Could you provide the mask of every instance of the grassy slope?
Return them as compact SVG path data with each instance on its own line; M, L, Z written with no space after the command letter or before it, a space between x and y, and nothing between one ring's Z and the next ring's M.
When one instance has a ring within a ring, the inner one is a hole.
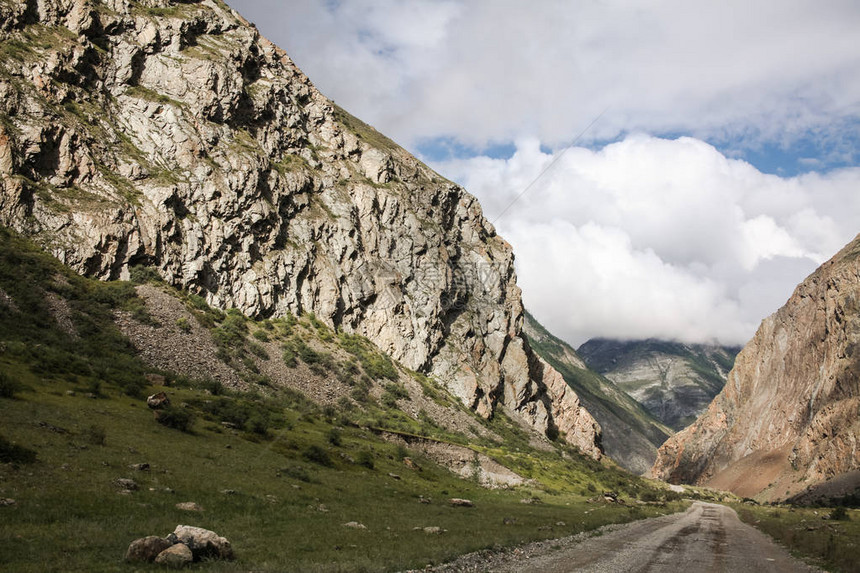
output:
M735 504L734 508L742 520L757 527L790 549L794 555L802 557L829 571L848 573L860 572L860 560L857 553L860 548L860 510L854 509L846 510L847 519L841 520L822 519L830 516L833 510L828 508L766 507Z
M491 491L458 477L419 454L381 440L368 426L391 425L396 429L461 442L462 437L411 419L397 409L395 400L365 398L357 407L321 408L293 392L264 385L247 394L232 394L207 381L185 380L166 372L169 388L150 387L144 375L150 372L112 323L112 311L123 308L148 321L148 313L129 282L100 283L78 277L26 242L0 228L0 287L17 309L0 301L0 391L0 495L17 503L0 507L0 569L12 571L129 571L149 568L122 564L121 559L130 540L147 535L165 535L181 522L213 529L233 541L239 561L197 566L208 571L335 571L394 570L440 562L467 551L552 537L674 510L678 506L589 504L586 498L609 488L628 498L666 498L666 491L558 446L554 452L534 452L517 426L500 417L488 423L505 441L467 444L535 480L527 487ZM310 358L300 342L346 346L362 356L360 374L386 377L386 359L351 338L324 331L309 317L300 319L285 343L296 359ZM241 363L252 344L234 314L200 310L200 301L178 292L220 338L226 359ZM145 403L145 395L166 388L174 405L195 419L189 433L157 424ZM66 301L78 337L63 333L45 300L48 292ZM113 482L118 478L133 478L141 488L125 495ZM445 501L450 497L466 497L476 502L476 508L452 508ZM204 513L184 512L173 507L184 500L203 505ZM430 536L414 527L439 526L448 532ZM344 376L346 365L329 364L322 366ZM425 380L429 391L444 400L443 390ZM367 530L344 528L347 521L360 521ZM409 455L421 469L409 469L401 458ZM136 471L130 465L149 462L149 471ZM263 325L244 319L249 333ZM36 453L36 461L28 461L20 448ZM520 499L539 497L542 503L522 504ZM430 504L419 503L419 496L432 498Z
M647 412L641 405L615 386L612 382L590 370L581 368L567 360L565 356L576 356L575 351L567 344L550 333L527 312L526 319L540 336L530 338L529 342L533 349L563 375L566 381L578 394L586 407L604 428L604 446L608 454L624 466L626 458L632 455L650 456L652 463L658 447L673 433Z

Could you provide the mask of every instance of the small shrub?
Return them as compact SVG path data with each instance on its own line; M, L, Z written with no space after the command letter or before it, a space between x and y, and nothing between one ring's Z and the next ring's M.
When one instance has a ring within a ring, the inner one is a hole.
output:
M365 467L369 469L374 469L374 457L371 451L365 449L360 451L359 452L356 459L356 463L361 466Z
M311 445L306 448L302 454L303 458L308 461L314 463L328 467L333 466L332 461L327 452L319 446L315 445Z
M263 346L255 342L251 342L248 344L248 348L252 354L264 360L269 360L270 358L269 354ZM264 332L262 331L255 331L258 332Z
M23 388L21 384L14 380L6 374L0 371L0 398L14 398L16 393L20 392Z
M287 366L291 368L295 368L298 364L296 353L295 349L291 346L285 345L282 355L282 359Z
M254 414L247 420L246 425L247 430L258 435L265 436L268 434L269 422L269 418L259 413Z
M359 386L354 388L350 391L350 396L357 402L362 403L366 403L369 398L369 393L367 388L363 386Z
M340 397L337 402L337 407L344 412L352 412L355 408L355 406L351 400L345 396Z
M156 420L161 424L167 427L179 430L179 431L188 432L193 424L193 417L190 413L183 409L178 407L169 407L156 412Z
M186 317L179 317L175 322L175 324L180 331L184 333L190 333L192 329L191 325Z
M269 342L270 338L268 334L265 330L256 330L253 334L254 338L262 342ZM266 323L271 330L271 324Z
M289 467L283 468L278 472L280 473L307 483L309 483L312 481L311 477L303 467L299 466Z
M95 424L89 426L84 433L84 437L89 444L97 446L102 446L106 445L106 431L104 427Z
M409 451L401 444L397 444L395 452L395 458L400 461L409 456Z
M141 265L136 265L129 268L130 282L137 284L144 284L148 283L161 282L162 278L154 268Z
M396 380L398 376L395 368L390 359L386 356L375 354L368 354L361 360L363 369L368 376L374 379L385 379Z
M342 436L340 430L337 428L332 428L328 433L327 439L330 444L334 446L342 446Z
M18 463L27 464L36 462L36 452L28 448L11 443L4 437L0 435L0 463Z
M215 396L219 396L224 394L224 387L221 381L216 380L212 379L205 379L201 384L201 389L208 391L211 395Z
M850 517L845 507L841 506L835 508L830 512L829 516L831 520L844 521L850 520Z

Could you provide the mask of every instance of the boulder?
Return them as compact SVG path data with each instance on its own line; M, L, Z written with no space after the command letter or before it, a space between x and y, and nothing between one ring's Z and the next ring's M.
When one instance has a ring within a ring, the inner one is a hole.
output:
M225 538L212 531L197 527L185 525L178 525L168 539L187 545L193 554L195 560L199 560L204 558L227 559L234 559L234 553L230 542Z
M157 410L169 407L170 405L170 401L165 392L159 392L152 395L147 398L147 404L150 409Z
M186 545L182 543L178 543L171 546L159 553L154 562L157 564L172 568L181 568L190 563L194 560L194 556L190 548Z
M178 509L186 511L203 512L203 508L195 502L187 502L181 502L174 505Z
M138 484L134 480L126 478L118 478L114 480L114 484L121 489L127 491L135 491L139 489Z
M133 541L129 546L125 556L125 560L131 562L152 562L165 550L172 546L171 542L161 537L153 536L148 536Z
M354 521L349 521L351 522L344 523L343 526L348 528L364 530L368 528L364 525L358 522Z
M454 507L474 507L474 503L471 500L458 498L449 498L449 504Z

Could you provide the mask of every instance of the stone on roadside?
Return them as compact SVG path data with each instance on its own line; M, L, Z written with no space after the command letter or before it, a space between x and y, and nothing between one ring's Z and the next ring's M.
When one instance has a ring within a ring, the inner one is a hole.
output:
M190 563L194 560L194 556L190 548L183 543L178 543L171 546L159 553L154 562L157 564L172 568L181 568Z
M125 561L130 561L153 562L159 554L171 546L171 542L161 537L153 536L148 536L133 541L129 546L125 556Z

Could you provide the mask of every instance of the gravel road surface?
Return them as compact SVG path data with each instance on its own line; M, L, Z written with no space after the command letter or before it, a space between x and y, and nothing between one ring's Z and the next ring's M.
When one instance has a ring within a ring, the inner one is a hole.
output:
M495 556L483 555L480 561L473 558L434 569L440 571L476 571L516 573L566 573L570 572L613 573L630 572L647 573L676 572L703 573L807 573L821 571L795 559L783 548L774 543L768 536L741 522L733 510L721 505L696 502L685 512L636 522L622 526L614 526L608 533L582 540L581 536L545 542Z

